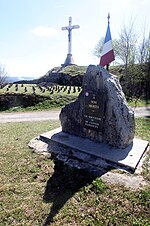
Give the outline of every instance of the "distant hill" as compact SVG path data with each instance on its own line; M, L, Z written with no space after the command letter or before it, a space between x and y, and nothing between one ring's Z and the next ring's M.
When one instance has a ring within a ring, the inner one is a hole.
M12 77L8 76L7 78L7 82L11 83L12 81L12 83L15 82L22 80L32 80L35 78L31 77Z

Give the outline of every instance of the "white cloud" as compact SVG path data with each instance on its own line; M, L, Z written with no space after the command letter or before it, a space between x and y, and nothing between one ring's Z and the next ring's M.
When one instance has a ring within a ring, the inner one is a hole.
M35 28L31 30L31 34L32 33L38 36L43 37L51 37L57 34L58 32L55 28L51 27L38 26L36 27Z

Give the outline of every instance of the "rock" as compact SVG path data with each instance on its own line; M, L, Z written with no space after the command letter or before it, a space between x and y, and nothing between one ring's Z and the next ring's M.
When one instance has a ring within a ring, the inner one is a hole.
M82 85L83 75L85 74L87 67L85 66L69 65L70 66L55 67L49 71L43 76L39 79L38 78L38 83L44 83L42 82L48 83L46 82L56 83L60 85L65 85L80 86Z
M100 66L89 65L86 72L85 76L83 78L83 89L76 101L69 104L64 107L61 111L60 115L60 119L62 127L62 131L75 135L83 137L88 138L96 142L104 142L116 147L121 148L125 148L132 143L134 137L135 127L134 115L133 111L129 108L124 94L120 85L119 81L117 77L111 74L106 70Z

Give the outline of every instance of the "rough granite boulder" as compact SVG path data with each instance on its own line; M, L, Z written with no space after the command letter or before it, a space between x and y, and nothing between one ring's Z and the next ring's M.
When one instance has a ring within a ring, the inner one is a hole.
M60 115L60 119L62 127L62 131L75 135L83 137L88 138L96 142L102 142L107 143L118 148L124 148L131 144L134 138L135 126L134 115L133 110L129 108L124 94L120 85L119 81L117 77L111 74L106 70L100 66L90 65L89 66L83 79L83 89L76 101L69 104L64 107L61 111Z

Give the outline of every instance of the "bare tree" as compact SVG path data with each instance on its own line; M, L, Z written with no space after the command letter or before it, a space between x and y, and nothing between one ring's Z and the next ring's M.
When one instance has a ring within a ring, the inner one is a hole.
M135 25L133 21L131 19L131 23L130 21L129 26L124 25L119 36L120 37L119 42L118 50L120 59L122 60L125 65L126 73L127 74L128 65L131 63L131 64L135 63L136 56L135 58L136 52L136 45L138 37L138 36L135 30Z
M4 86L7 81L7 73L4 66L0 64L0 88L1 86L2 88L3 84Z
M146 103L147 101L150 97L150 87L149 89L150 85L150 33L149 31L149 35L146 41L146 48L145 61L147 68L147 75L145 81L145 95Z
M148 62L150 57L150 32L148 38L146 38L145 32L145 28L143 34L141 41L139 42L138 49L138 54L137 59L140 64L142 64Z
M144 34L141 42L139 45L139 49L138 60L140 64L144 63L145 62L146 52L146 47L145 49L146 45L146 39Z
M104 41L104 37L102 37L96 45L93 51L93 55L94 55L99 58L101 54L103 46Z
M146 62L150 63L150 33L149 31L149 35L146 41L146 58L145 62Z
M138 45L138 51L137 60L139 64L139 71L137 71L137 77L139 84L139 92L147 99L150 95L149 87L150 85L150 32L148 37L146 37L145 32L146 29L144 27L143 34L141 40Z

